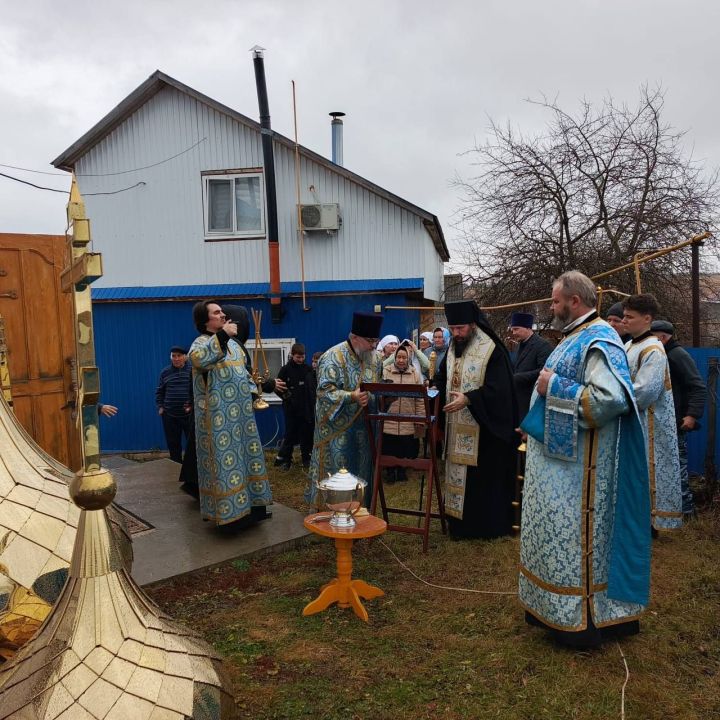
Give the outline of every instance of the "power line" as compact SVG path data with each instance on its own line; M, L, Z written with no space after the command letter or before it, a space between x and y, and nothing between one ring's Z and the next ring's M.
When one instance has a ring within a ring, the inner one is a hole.
M26 168L7 164L0 163L0 167L27 172L38 174L53 176L58 176L67 177L67 172L59 172L43 171Z
M137 168L109 173L91 174L76 174L76 177L100 177L120 175L147 169L152 168L170 161L190 151L206 140L207 136L202 138L189 147L170 157L152 164Z
M76 173L76 177L105 177L126 174L155 167L170 161L190 151L208 138L204 137L192 145L170 157L149 165L144 166L121 171L106 173ZM67 173L60 173L48 171L41 171L12 165L0 163L0 167L38 174L67 177ZM98 195L104 193L94 193Z
M38 185L31 182L20 179L13 176L8 175L4 173L0 172L0 176L38 189L66 194L70 191L66 190L62 190Z
M0 172L0 176L41 190L50 191L59 193L68 194L70 190L65 190L41 186L19 178ZM128 187L113 191L89 193L83 193L84 196L115 195L141 186L145 186L147 182L140 181Z
M86 193L82 193L83 197L90 196L112 195L124 192L133 189L137 187L145 186L147 183L143 181L139 181L133 185L119 190L113 191L104 192Z

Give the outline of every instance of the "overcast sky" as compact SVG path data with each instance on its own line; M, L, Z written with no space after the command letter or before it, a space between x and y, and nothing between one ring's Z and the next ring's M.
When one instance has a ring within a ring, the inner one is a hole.
M641 83L661 84L666 90L665 120L687 132L688 148L711 169L720 165L720 98L718 91L720 4L715 0L534 0L356 1L276 0L132 0L98 2L29 0L4 3L0 31L0 164L57 172L48 164L157 69L254 119L259 118L250 47L264 46L272 124L276 131L293 138L291 79L297 82L300 143L330 157L330 110L345 111L344 164L348 168L440 217L452 253L457 245L452 219L458 208L458 192L451 184L456 173L466 177L473 171L463 153L486 137L489 118L511 122L526 133L541 129L545 116L524 101L544 94L556 98L565 109L575 109L582 97L599 102L608 94L634 105ZM0 232L63 233L66 195L37 190L0 177ZM68 177L32 174L0 166L0 171L38 184L68 190Z

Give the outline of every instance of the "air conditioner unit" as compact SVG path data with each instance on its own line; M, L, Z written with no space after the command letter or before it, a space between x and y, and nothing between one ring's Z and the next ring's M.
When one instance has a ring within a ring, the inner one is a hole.
M301 205L301 218L303 230L308 231L338 231L340 221L339 210L339 204L335 203L326 203L324 204L317 204Z

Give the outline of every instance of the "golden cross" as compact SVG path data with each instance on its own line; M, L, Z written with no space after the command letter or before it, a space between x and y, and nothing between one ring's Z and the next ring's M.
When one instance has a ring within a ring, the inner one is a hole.
M68 235L69 264L61 273L61 285L64 292L72 292L75 317L75 337L77 368L77 383L75 413L80 434L84 471L89 472L100 469L100 454L97 404L99 399L100 387L99 371L96 365L90 284L102 276L102 259L100 254L87 252L87 247L90 241L90 223L85 214L85 207L74 174L67 208L68 228L72 227L72 233Z

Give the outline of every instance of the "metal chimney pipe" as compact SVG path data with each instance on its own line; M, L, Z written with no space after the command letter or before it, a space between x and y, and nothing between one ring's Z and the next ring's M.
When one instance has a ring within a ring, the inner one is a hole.
M341 118L347 115L343 112L335 111L328 114L333 118L331 122L332 140L332 153L331 158L333 163L342 166L343 164L343 122Z
M269 107L264 66L263 48L256 46L250 50L253 54L253 60L259 106L264 172L266 194L270 289L271 319L273 323L280 323L282 319L280 288L280 272L276 189L273 142L273 132L271 128Z

